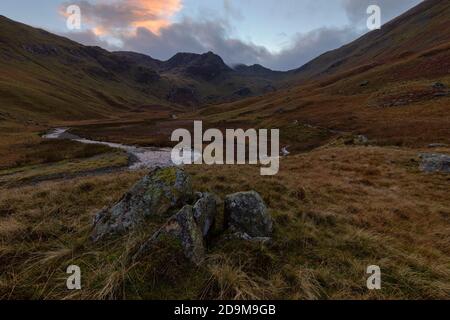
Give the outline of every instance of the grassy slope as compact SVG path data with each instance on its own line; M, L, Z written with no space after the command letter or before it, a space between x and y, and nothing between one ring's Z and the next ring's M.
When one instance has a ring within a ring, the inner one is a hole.
M267 96L248 99L234 103L216 106L201 110L198 115L213 123L228 122L245 122L250 121L261 127L273 126L288 127L296 120L300 123L325 127L336 130L364 134L381 144L420 145L436 142L450 142L450 120L448 116L449 95L441 97L434 96L438 91L431 86L437 81L450 86L450 44L403 59L392 64L382 65L366 71L358 70L343 73L312 83L280 91ZM360 86L366 81L370 83L366 86Z
M442 97L434 96L438 91L431 86L436 82L442 82L448 86L444 91L448 92L450 85L450 5L449 1L428 0L386 25L379 31L374 31L343 47L325 54L314 60L298 70L290 81L301 81L299 85L264 96L206 108L200 111L196 116L216 124L224 122L252 122L255 126L289 128L296 119L301 124L305 124L328 128L340 131L364 134L378 144L393 144L413 146L420 146L436 142L450 142L450 119L448 115L449 95ZM285 144L290 144L300 136L294 135L285 140Z
M328 52L314 59L300 68L291 72L296 80L313 80L344 72L360 66L367 70L380 65L398 61L437 46L448 44L450 37L449 17L450 13L450 4L444 0L426 0L402 15L382 26L382 28L368 33L356 40L340 48Z
M261 93L270 80L263 76L240 75L230 70L215 78L207 81L198 76L186 74L177 69L170 70L158 69L157 65L163 63L138 54L130 54L112 53L97 47L88 47L39 29L15 22L0 15L0 66L2 70L0 77L0 121L4 120L25 123L48 123L49 121L99 119L107 119L112 116L123 116L123 113L142 106L165 106L167 111L171 111L180 107L184 101L170 102L168 98L173 88L195 88L197 101L210 103L220 100L239 99L232 93L244 87L250 88L254 94ZM152 78L155 69L161 77Z
M196 190L215 192L221 196L240 190L254 189L261 193L275 219L275 232L272 244L262 245L240 241L225 241L220 235L222 217L218 221L216 236L208 250L208 262L202 267L191 266L172 246L158 247L138 265L130 265L127 261L132 248L142 240L143 235L125 236L96 246L88 240L93 216L96 211L118 199L142 173L127 173L74 179L70 184L63 182L46 182L34 187L25 187L3 190L0 197L1 240L0 255L0 296L4 298L157 298L224 298L228 299L269 298L304 299L382 298L395 299L448 298L450 294L449 241L449 213L448 176L422 174L418 169L416 152L394 148L366 147L330 147L283 160L280 174L274 178L260 177L256 167L189 167ZM65 291L65 268L72 263L80 265L83 271L83 291L75 292ZM366 289L365 270L371 264L381 265L383 273L383 291L371 292ZM164 219L149 223L154 231Z
M161 100L154 95L145 92L144 87L134 82L132 76L126 73L114 72L108 69L108 64L119 69L120 61L113 60L108 52L99 48L85 47L67 39L53 35L45 31L14 22L4 17L0 17L0 38L1 44L0 51L2 72L0 76L0 96L2 107L0 115L3 119L24 122L29 121L46 123L50 120L77 120L99 118L106 118L111 115L132 109L133 107L149 104L160 104ZM162 89L167 85L162 81L158 84Z

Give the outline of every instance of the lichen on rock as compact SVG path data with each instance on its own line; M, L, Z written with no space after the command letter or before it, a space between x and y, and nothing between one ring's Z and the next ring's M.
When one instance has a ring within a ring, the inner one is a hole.
M192 200L193 194L191 181L189 176L180 168L171 167L169 168L157 168L143 178L114 205L100 212L95 216L94 223L94 230L91 237L93 241L97 241L109 235L119 234L136 227L145 222L145 219L152 216L165 216L170 210L182 207L186 203Z
M259 194L253 190L249 192L241 192L229 195L225 199L224 215L225 221L225 227L227 227L233 232L245 233L251 237L270 237L273 230L273 224L272 219L263 200Z
M167 221L160 230L159 230L148 239L139 249L133 258L134 262L138 260L147 253L151 251L152 245L159 243L163 244L169 239L177 241L181 245L185 257L197 264L200 264L204 261L205 251L202 232L194 219L193 207L189 205L186 205L176 214Z

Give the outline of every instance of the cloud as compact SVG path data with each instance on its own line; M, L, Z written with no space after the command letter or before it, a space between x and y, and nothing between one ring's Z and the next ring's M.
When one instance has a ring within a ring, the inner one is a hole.
M414 6L423 1L424 0L341 0L344 9L349 19L352 24L358 24L364 21L365 22L367 18L366 9L371 5L378 5L381 9L383 23L384 23L404 12L408 9Z
M350 21L349 26L339 27L321 27L306 33L298 33L289 39L288 45L283 47L279 52L272 52L265 47L251 42L231 37L232 24L230 20L243 19L242 13L234 6L230 0L223 0L224 16L220 17L211 14L206 17L194 19L186 17L177 22L171 22L170 17L181 9L181 0L124 0L108 1L95 4L84 1L75 1L81 7L83 18L91 27L90 31L80 33L68 34L71 38L82 43L100 45L109 49L118 46L120 50L134 51L146 54L158 59L166 60L178 52L188 52L201 53L212 51L219 55L230 65L243 63L248 64L257 63L276 70L286 70L298 68L312 59L325 52L339 47L355 39L368 30L361 27L361 22L366 22L367 16L366 9L371 4L380 4L383 16L386 21L421 1L419 0L339 0ZM117 41L111 41L111 37Z
M224 58L225 62L231 65L240 63L251 64L258 63L277 70L285 70L297 68L324 52L338 47L356 38L359 34L353 28L339 28L335 29L327 28L317 29L304 34L297 34L292 41L291 45L278 53L273 53L264 47L237 39L230 38L227 29L227 24L223 21L211 21L197 22L190 19L186 19L179 23L173 24L169 27L161 29L159 36L144 28L140 28L134 37L130 37L124 40L124 46L129 50L145 53L159 59L165 59L180 51L191 52L203 52L212 51Z
M313 30L307 33L297 34L292 41L292 44L277 54L271 55L265 63L272 68L278 70L283 70L297 68L315 58L321 54L330 50L335 49L357 38L360 34L358 31L350 27L345 27L341 28L321 28Z
M170 25L170 18L182 8L181 0L125 0L101 1L94 3L84 0L65 2L61 8L61 13L65 15L65 8L71 5L78 5L81 10L83 23L88 24L89 28L98 36L118 36L124 34L133 33L137 28L144 27L156 33L162 28Z
M135 36L124 39L124 46L127 50L131 50L145 53L159 59L166 59L180 51L201 53L209 51L213 51L223 57L228 64L247 63L258 61L271 54L265 47L243 42L237 39L233 39L228 36L227 25L225 21L207 21L197 22L191 19L185 19L182 21L161 29L159 35L145 28L139 28Z
M120 47L116 47L112 45L106 41L101 40L92 30L88 30L84 31L65 33L59 33L60 36L66 37L70 39L79 43L81 43L88 46L99 46L105 49L110 50L116 50Z

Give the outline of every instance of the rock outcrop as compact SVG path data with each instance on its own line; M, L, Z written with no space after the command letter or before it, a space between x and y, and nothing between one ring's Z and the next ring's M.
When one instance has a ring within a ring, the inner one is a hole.
M201 264L205 256L205 245L210 239L211 231L215 224L218 211L217 204L221 201L215 194L198 192L194 194L189 176L180 168L171 167L156 169L142 179L127 192L119 202L97 214L94 221L94 228L91 238L95 243L109 236L118 235L136 230L145 232L149 223L160 222L162 218L168 218L164 224L155 232L144 236L144 241L140 241L134 254L130 256L134 262L138 261L151 252L155 245L171 248L176 251L181 250L186 258L196 264ZM231 194L226 197L224 205L224 211L225 229L227 229L228 239L238 239L247 241L266 242L271 241L272 225L272 219L263 200L259 194L254 191Z
M358 135L353 138L353 145L362 145L364 146L369 144L369 140L366 136L362 135Z
M441 172L446 173L450 173L450 156L445 154L438 154L422 153L424 154L420 154L421 161L420 168L423 171L429 173Z
M200 264L204 260L205 250L202 232L194 217L194 210L192 206L186 205L176 214L167 221L162 228L158 231L141 246L133 259L134 261L138 260L147 253L151 251L152 246L158 243L162 243L169 239L177 242L182 248L184 255L190 260L196 264Z
M252 238L261 237L263 238L271 236L273 229L273 225L271 217L263 200L259 194L253 190L249 192L241 192L229 195L225 199L224 216L225 222L225 226L229 228L232 232L236 232L246 234Z
M193 194L190 178L182 169L172 167L163 169L157 168L137 183L131 190L127 192L117 204L98 213L95 218L94 223L94 230L92 236L92 241L97 241L107 236L121 233L134 228L144 222L149 216L165 215L171 210L181 207L192 200Z

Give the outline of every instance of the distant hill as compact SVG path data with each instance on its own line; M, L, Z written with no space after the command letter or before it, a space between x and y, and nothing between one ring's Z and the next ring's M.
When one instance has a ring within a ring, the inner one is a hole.
M294 133L285 138L285 144L293 146L296 139L302 139L306 131L301 128L327 128L335 132L351 132L364 135L380 144L424 146L438 142L450 143L450 0L427 0L375 31L371 32L351 43L322 55L298 69L283 74L283 81L290 83L288 88L279 90L272 94L223 105L214 106L201 110L201 115L211 122L221 123L225 120L235 123L250 123L254 126L286 128L282 132Z
M430 48L448 45L450 40L450 0L426 0L402 15L382 26L381 30L376 30L368 33L356 40L338 49L327 52L297 69L290 71L299 80L308 80L321 78L359 67L366 70L385 64L411 57Z
M144 105L162 105L175 108L189 107L207 104L234 100L267 92L267 88L274 88L270 75L246 72L245 76L226 65L220 57L210 52L202 54L179 53L167 61L160 61L145 55L131 52L110 52L98 47L84 46L63 37L13 21L0 15L0 67L2 71L0 78L0 99L2 107L0 118L14 118L18 120L37 119L44 120L50 118L70 120L98 118L117 112L129 110Z
M363 124L374 109L365 110L360 122L344 120L354 119L355 107L333 109L329 103L348 106L348 101L357 99L358 111L362 105L381 106L401 106L439 99L445 99L447 93L431 88L430 82L445 82L450 72L450 0L428 0L383 26L381 30L372 31L351 43L326 53L297 69L286 72L276 72L259 65L230 67L218 56L211 52L203 54L179 53L164 62L146 55L130 52L110 52L98 47L84 46L68 39L11 20L0 16L0 118L21 121L34 120L45 121L50 119L73 120L100 118L146 106L155 106L182 111L198 107L208 108L210 114L244 106L247 109L255 109L255 115L247 110L241 111L253 119L262 117L259 113L277 112L269 119L278 119L298 117L308 121L330 124L330 117L333 125L364 131ZM252 99L233 104L233 102L251 97Z

